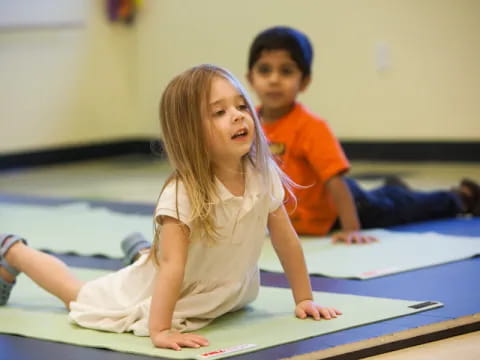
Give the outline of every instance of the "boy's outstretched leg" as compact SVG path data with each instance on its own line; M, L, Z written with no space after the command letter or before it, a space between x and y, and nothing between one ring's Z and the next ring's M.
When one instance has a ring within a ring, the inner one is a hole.
M38 285L64 302L68 309L70 302L76 300L79 291L83 284L83 282L76 278L62 261L53 256L31 248L26 243L23 239L13 235L2 235L0 238L0 276L4 284L15 284L16 273L22 272Z
M464 211L464 206L461 198L458 193L449 190L437 191L419 191L410 189L408 185L403 182L393 181L386 181L385 185L369 191L363 189L352 179L347 178L346 180L354 198L359 218L363 228L387 227L421 221L425 221L444 218L452 218L462 214Z

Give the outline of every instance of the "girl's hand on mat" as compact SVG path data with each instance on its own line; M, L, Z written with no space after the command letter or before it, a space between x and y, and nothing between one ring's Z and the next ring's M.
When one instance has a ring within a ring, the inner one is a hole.
M153 343L156 347L177 350L181 350L182 347L198 348L202 346L206 346L210 344L207 339L202 336L191 333L182 333L172 330L168 329L157 333L158 334L151 335L151 339Z
M378 241L375 237L368 235L363 234L359 231L351 231L343 230L333 234L332 238L332 242L343 242L347 244L364 244L371 243L377 241Z
M309 316L313 317L316 320L320 320L321 318L328 319L336 318L337 316L342 314L342 312L335 308L331 307L325 307L315 303L311 300L304 300L297 304L295 310L295 314L298 318L303 319L307 318Z

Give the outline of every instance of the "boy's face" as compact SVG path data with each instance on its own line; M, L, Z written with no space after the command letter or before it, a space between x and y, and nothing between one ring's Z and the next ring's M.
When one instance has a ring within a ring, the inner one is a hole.
M250 71L247 75L247 79L260 100L263 113L270 113L282 116L290 111L292 105L295 101L298 93L306 89L310 81L310 77L304 77L300 69L296 63L291 57L288 51L279 49L277 50L264 50Z

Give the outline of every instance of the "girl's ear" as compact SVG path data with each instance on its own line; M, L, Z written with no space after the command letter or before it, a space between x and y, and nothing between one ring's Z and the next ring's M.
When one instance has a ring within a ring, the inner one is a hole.
M301 80L300 89L298 90L302 91L306 90L309 85L311 81L311 76L309 75L307 76L306 76Z

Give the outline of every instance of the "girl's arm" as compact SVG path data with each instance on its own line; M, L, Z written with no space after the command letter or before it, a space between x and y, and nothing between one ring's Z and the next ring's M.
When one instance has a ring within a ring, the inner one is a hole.
M164 217L159 237L160 247L159 268L156 275L149 316L149 327L150 337L154 346L165 348L171 348L175 350L180 350L182 346L189 347L196 347L208 345L208 341L204 338L198 335L188 333L184 334L171 330L171 325L174 309L180 293L182 286L189 245L188 228L176 219L169 217Z
M272 244L280 260L291 287L296 305L295 314L300 318L304 318L309 315L317 320L321 317L329 319L342 313L336 309L328 307L323 307L313 302L313 297L310 282L300 241L289 219L286 211L283 205L269 215L268 220L268 226L271 238Z
M326 183L327 190L331 195L334 203L338 211L342 230L333 236L333 241L343 241L347 243L368 243L376 240L375 238L361 233L360 231L361 227L353 197L349 189L344 180L342 175L333 175Z

